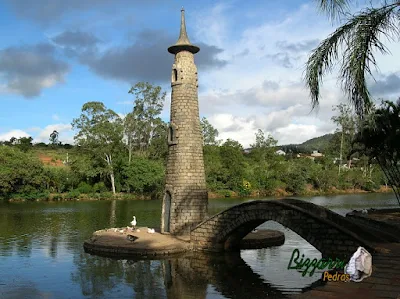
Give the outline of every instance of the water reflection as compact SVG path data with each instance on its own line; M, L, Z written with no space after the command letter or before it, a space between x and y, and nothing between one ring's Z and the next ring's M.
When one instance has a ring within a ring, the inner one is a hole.
M306 256L319 259L322 254L296 234L277 223L267 222L260 226L267 229L277 229L285 233L286 240L284 245L261 250L243 250L240 255L183 257L159 261L118 260L93 256L84 253L82 244L94 231L112 226L126 226L131 220L133 215L137 216L139 226L159 227L160 221L161 205L159 201L99 201L95 202L29 203L0 204L0 298L25 298L29 292L31 298L191 298L245 298L281 297L289 292L298 292L318 281L318 274L310 278L303 277L294 270L286 270L293 248L299 248ZM383 194L377 199L369 199L367 195L359 196L338 197L321 197L310 199L335 210L349 211L354 208L387 207L393 202L395 196ZM246 201L241 199L229 200L210 200L209 212L214 214L231 206Z
M208 298L210 286L214 291L213 298L263 298L267 297L278 298L284 298L289 293L279 289L253 270L241 257L240 253L219 254L189 253L178 258L159 260L117 260L110 258L103 258L99 264L94 256L84 255L80 257L78 270L73 276L73 280L81 285L83 294L87 296L104 297L108 293L115 293L124 285L125 289L121 291L125 294L129 293L135 298L169 298L173 299ZM285 281L281 281L281 285L285 285ZM123 284L117 284L121 279ZM126 288L131 287L130 293ZM322 283L318 281L313 285Z

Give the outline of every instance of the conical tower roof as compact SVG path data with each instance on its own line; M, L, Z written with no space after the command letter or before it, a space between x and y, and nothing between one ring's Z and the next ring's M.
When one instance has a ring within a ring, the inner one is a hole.
M168 50L169 53L176 54L181 51L188 51L194 54L200 51L200 48L196 46L191 44L187 35L185 21L184 9L182 7L181 12L181 20L180 33L179 38L175 45L169 47Z

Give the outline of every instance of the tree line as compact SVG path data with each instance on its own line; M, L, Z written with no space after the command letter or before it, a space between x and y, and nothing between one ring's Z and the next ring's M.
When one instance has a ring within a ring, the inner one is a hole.
M59 140L59 134L55 130L50 136L48 145L43 143L32 145L32 137L13 138L0 146L0 197L7 199L13 198L40 199L50 198L54 199L69 198L109 198L113 196L160 198L163 190L168 147L167 142L167 124L160 117L166 94L160 87L141 82L131 88L129 92L135 97L132 111L123 118L100 102L88 102L83 105L80 115L72 121L72 126L76 133L74 145L62 144ZM229 139L223 142L218 139L218 130L212 126L206 118L200 119L203 133L205 167L208 190L220 196L229 196L234 193L243 196L258 195L262 196L292 194L299 195L314 192L328 193L336 190L354 189L375 190L388 183L388 179L380 169L378 162L368 158L368 153L355 153L356 161L349 167L345 167L348 163L347 156L354 155L352 142L360 124L358 118L348 106L342 104L336 107L337 115L331 119L337 124L337 131L330 140L324 155L313 160L308 157L301 157L289 152L284 156L277 154L277 140L260 130L256 133L254 142L249 153L245 152L243 146L237 141ZM42 164L38 157L40 150L43 154L52 152L60 158L68 153L68 159L63 167Z

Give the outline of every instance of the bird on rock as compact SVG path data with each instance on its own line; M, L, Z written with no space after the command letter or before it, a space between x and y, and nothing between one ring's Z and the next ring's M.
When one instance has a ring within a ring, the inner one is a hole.
M133 220L131 222L132 227L135 228L137 224L136 218L137 217L133 216Z

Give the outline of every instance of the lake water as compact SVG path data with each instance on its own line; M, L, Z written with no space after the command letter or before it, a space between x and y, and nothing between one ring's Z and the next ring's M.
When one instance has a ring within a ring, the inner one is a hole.
M280 298L287 294L300 292L320 279L320 273L304 277L295 270L286 270L293 250L297 248L309 258L321 258L321 253L295 233L275 222L266 222L259 227L284 231L286 239L284 245L260 250L243 250L238 254L216 256L204 254L159 260L147 260L143 261L110 259L86 254L83 249L83 241L89 238L94 231L110 227L120 227L128 225L134 214L138 220L138 226L159 227L160 221L161 205L160 201L95 201L91 202L70 202L50 203L44 202L22 203L0 203L0 298L175 298L260 298L267 297ZM321 196L302 199L324 206L342 215L354 209L399 207L393 194L364 194L359 195ZM209 201L209 214L213 214L250 199L220 199Z

